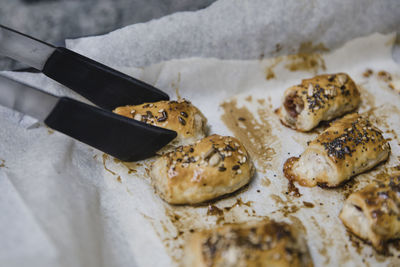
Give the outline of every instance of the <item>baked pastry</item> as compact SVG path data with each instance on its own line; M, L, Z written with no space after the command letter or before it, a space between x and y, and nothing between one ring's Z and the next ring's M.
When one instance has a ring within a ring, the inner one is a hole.
M289 158L284 165L284 174L288 179L298 181L301 185L311 187L318 184L329 187L333 187L337 186L351 177L372 168L379 163L387 159L390 153L390 145L384 138L381 131L370 123L368 120L356 113L352 113L334 122L314 140L308 144L307 148L299 158Z
M301 84L288 88L284 94L283 104L278 110L279 118L283 124L299 131L308 131L314 128L322 121L330 120L341 116L357 108L360 103L360 94L354 81L345 73L340 73L336 74L328 74L316 76L310 79L306 79L302 80Z
M284 223L280 223L272 221L249 224L245 224L225 225L218 228L195 233L191 237L185 247L184 255L182 261L182 266L199 267L247 267L280 266L313 266L306 242L302 236L290 226Z
M156 126L176 131L178 136L169 144L171 145L163 150L169 150L172 146L187 145L205 137L206 126L207 120L201 112L187 100L180 100L178 101L162 101L151 103L145 103L140 105L119 107L114 110L115 113Z
M181 146L157 159L153 164L150 173L153 186L161 197L170 204L194 204L203 202L235 191L247 184L250 180L254 173L254 167L245 148L236 138L216 135L211 135L191 145L185 146Z
M384 248L387 240L400 238L400 172L386 181L377 181L367 186L363 189L350 195L346 201L339 216L343 223L349 228L351 232L359 237L372 243L375 249L381 252Z

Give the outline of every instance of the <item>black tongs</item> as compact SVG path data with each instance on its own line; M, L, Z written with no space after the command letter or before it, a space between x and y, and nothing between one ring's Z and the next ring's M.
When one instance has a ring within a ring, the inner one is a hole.
M0 104L33 116L39 119L52 128L124 161L134 161L144 159L153 155L177 136L176 132L150 125L112 113L113 109L119 106L132 105L169 99L168 95L156 88L65 48L56 47L16 31L0 25L0 54L17 60L39 70L52 79L68 87L86 98L101 108L89 105L67 97L58 97L0 75Z

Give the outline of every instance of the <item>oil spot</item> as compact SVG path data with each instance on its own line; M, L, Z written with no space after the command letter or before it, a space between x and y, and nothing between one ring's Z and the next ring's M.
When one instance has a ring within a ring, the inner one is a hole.
M124 165L128 170L128 174L136 173L138 172L138 168L143 166L143 164L138 162L121 162L123 166Z
M178 76L176 81L171 83L171 87L174 89L175 89L177 100L180 100L181 98L180 91L179 93L181 78L181 74L182 73L178 72Z
M265 99L257 99L257 101L260 105L264 105L265 103Z
M299 207L295 205L286 205L281 208L271 213L280 213L285 217L287 217L292 214L295 213L300 210L300 207Z
M234 208L237 207L245 206L250 207L251 207L251 206L253 202L253 201L242 202L244 201L239 197L240 198L237 198L235 203L233 205L229 206L223 208L224 211L229 211Z
M207 215L210 216L215 216L217 218L216 223L219 224L225 219L224 216L224 210L217 207L218 206L213 205L209 205L207 209Z
M103 161L103 165L104 169L113 175L117 175L116 172L113 171L109 169L106 165L106 161L108 160L109 156L107 154L103 154L102 157Z
M366 69L363 73L363 77L368 78L373 74L373 70L371 69Z
M332 241L327 235L324 228L319 225L315 217L313 216L310 217L312 223L313 223L321 238L322 242L321 246L319 246L318 250L321 255L325 258L324 265L325 266L329 264L330 260L330 256L328 254L328 250L326 249L332 247L333 243Z
M282 57L278 57L273 60L272 64L267 67L266 66L265 74L266 80L270 80L271 79L276 78L276 76L274 72L274 68L284 59Z
M317 75L319 70L325 71L326 67L325 62L321 54L323 52L329 51L322 43L316 44L318 45L313 46L312 42L306 42L301 44L297 54L293 55L286 56L286 60L290 62L284 66L291 71L310 71Z
M300 219L295 216L291 215L289 215L288 218L297 229L299 230L305 235L307 232L306 228Z
M367 90L362 86L359 84L357 84L358 89L359 89L361 101L362 101L361 104L360 108L364 110L367 110L375 107L375 99L374 95Z
M387 83L392 81L392 76L389 72L382 70L377 73L378 78L384 81L384 82L388 82Z
M285 203L280 196L273 194L271 194L270 197L274 200L276 204L282 204L284 205Z
M218 208L217 206L213 205L210 204L209 206L208 204L207 215L211 216L209 215L218 216L223 215L223 210Z
M268 187L271 183L271 181L267 178L265 177L261 179L261 185L262 185L266 187Z
M221 118L227 127L232 131L233 135L241 141L249 152L251 157L257 162L263 172L271 166L271 161L276 154L273 144L277 142L278 138L272 134L272 129L271 125L267 119L263 118L261 123L257 121L252 113L245 106L238 109L236 100L231 101L220 104L224 111L224 113ZM243 118L246 120L238 120L238 118Z
M310 202L303 201L303 203L304 207L309 208L314 208L314 204Z

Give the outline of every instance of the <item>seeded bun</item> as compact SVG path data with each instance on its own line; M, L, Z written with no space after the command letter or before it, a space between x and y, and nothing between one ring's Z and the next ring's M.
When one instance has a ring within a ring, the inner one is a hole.
M388 240L400 238L400 209L400 172L395 173L397 174L392 175L385 180L378 180L372 183L361 190L353 193L347 199L339 216L345 226L347 226L352 233L372 244L376 250L383 251Z
M287 267L314 266L304 238L298 231L291 226L285 223L280 223L273 221L265 221L263 222L240 224L232 224L195 233L191 237L186 244L183 258L181 266L200 267L252 267L283 266Z
M145 103L140 105L119 107L114 110L115 113L124 116L156 126L176 131L178 135L173 141L160 152L168 151L172 148L181 145L187 145L205 137L206 126L207 120L201 112L187 100L180 100L178 101L162 101L151 103Z
M356 113L346 115L346 116L334 122L314 140L310 142L300 158L289 158L284 165L284 174L288 179L298 181L301 185L312 187L318 184L329 187L335 187L348 180L353 176L373 168L375 166L381 162L386 160L390 154L391 149L389 144L383 136L381 131L364 118Z
M285 92L282 106L278 110L278 114L282 123L291 128L301 131L310 131L322 121L332 120L356 109L360 103L360 94L356 85L352 79L346 73L338 73L336 74L328 74L316 76L310 79L302 80L301 84L288 88Z
M227 137L216 135L211 135L191 145L178 147L173 151L165 154L159 158L153 163L150 174L153 185L160 197L171 204L195 204L207 201L235 191L247 184L250 180L254 173L254 167L247 152L241 143L235 137Z

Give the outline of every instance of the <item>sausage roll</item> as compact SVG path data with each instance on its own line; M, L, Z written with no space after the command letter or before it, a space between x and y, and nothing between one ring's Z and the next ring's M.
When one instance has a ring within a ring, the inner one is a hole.
M217 135L212 135L187 146L181 146L157 159L153 164L150 173L152 179L152 183L158 194L166 201L171 204L194 204L203 202L235 191L247 184L250 180L254 173L254 168L252 163L246 150L238 140L232 137L225 137Z
M284 223L280 223L273 221L248 224L243 224L225 225L215 229L194 233L190 238L185 248L182 266L195 267L252 267L275 266L313 266L306 242L302 236L290 226Z
M357 236L372 243L372 244L378 251L382 251L385 246L385 242L391 239L400 238L400 172L386 181L378 181L371 184L361 190L350 195L346 201L339 217L346 226Z
M308 144L307 148L299 158L289 158L284 165L284 174L288 179L297 181L302 185L311 187L318 184L329 187L333 187L337 186L351 177L372 168L379 163L387 159L390 153L390 148L389 144L384 138L381 131L374 126L366 119L355 113L346 115L346 116L334 122L314 140Z
M201 112L187 100L181 100L177 101L162 101L151 103L147 103L134 106L127 106L119 107L114 110L115 113L156 126L176 131L178 135L170 144L170 146L187 145L205 137L206 126L207 120Z
M285 125L299 131L308 131L314 128L322 121L330 120L336 118L357 108L360 103L360 94L354 81L345 73L337 73L339 74L321 75L308 79L302 80L302 83L289 88L285 91L284 96L283 104L278 111L281 122Z

